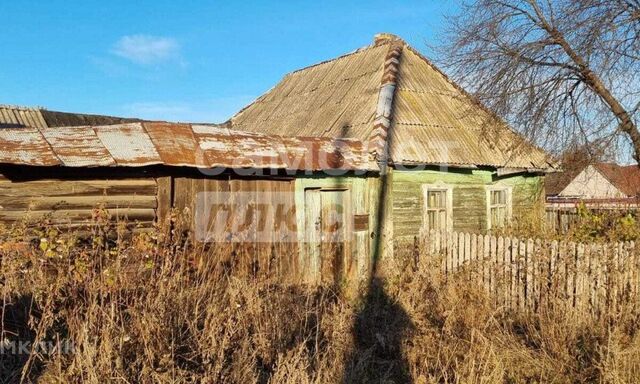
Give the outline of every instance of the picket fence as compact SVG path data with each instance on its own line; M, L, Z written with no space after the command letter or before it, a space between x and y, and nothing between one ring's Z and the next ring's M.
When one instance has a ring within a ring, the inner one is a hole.
M424 246L430 255L441 255L441 268L444 275L460 274L483 286L500 305L515 309L537 310L545 300L552 300L599 315L604 311L615 311L624 305L627 309L629 304L637 308L640 279L640 251L634 242L602 243L582 243L502 236L480 235L465 233L450 233L432 232L423 236Z

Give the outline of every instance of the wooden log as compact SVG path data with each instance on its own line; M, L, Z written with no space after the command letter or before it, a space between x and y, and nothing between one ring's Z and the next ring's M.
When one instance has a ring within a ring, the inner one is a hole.
M0 196L13 197L42 196L85 196L108 195L155 195L157 188L156 183L154 179L126 179L124 180L43 180L22 182L0 181Z
M0 221L9 222L9 223L24 220L28 222L33 222L46 219L52 223L60 224L71 223L78 221L83 221L91 218L94 212L94 209L81 209L77 210L36 211L21 212L23 211L0 211ZM155 221L155 209L145 208L115 208L106 210L113 220L119 219L147 221Z
M29 210L36 211L83 209L90 209L99 207L108 208L156 208L157 203L155 195L117 195L113 196L105 195L97 195L95 196L49 196L27 197L4 197L0 196L0 211L25 211Z

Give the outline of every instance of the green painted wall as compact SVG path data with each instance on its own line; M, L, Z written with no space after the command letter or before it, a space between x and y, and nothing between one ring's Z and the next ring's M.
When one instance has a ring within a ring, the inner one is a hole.
M393 170L392 196L393 208L393 227L394 239L401 242L408 241L413 242L413 238L418 235L422 226L423 212L423 199L422 184L433 184L452 187L453 231L482 232L487 230L486 197L486 187L492 185L512 186L513 221L537 215L542 218L542 206L540 202L543 195L543 177L534 175L517 175L498 178L492 171L455 169L450 168L447 172L436 170Z

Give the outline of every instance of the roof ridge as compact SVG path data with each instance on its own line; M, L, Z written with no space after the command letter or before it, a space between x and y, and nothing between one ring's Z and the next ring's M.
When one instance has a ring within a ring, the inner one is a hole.
M39 111L45 109L42 107L38 107L40 106L35 107L25 106L6 104L0 104L0 108L28 111Z
M382 156L381 161L388 162L390 156L389 133L392 125L393 111L393 103L396 95L397 79L403 48L407 45L404 41L392 35L376 35L376 46L380 46L386 44L390 44L383 65L382 77L380 82L376 112L371 133L368 138L369 152L376 157ZM382 165L381 172L385 171Z
M325 64L329 63L369 50L384 45L389 44L392 42L390 41L377 44L372 44L362 47L356 49L352 51L333 58L321 61L292 71L287 73L283 77L283 79L293 74L306 70Z

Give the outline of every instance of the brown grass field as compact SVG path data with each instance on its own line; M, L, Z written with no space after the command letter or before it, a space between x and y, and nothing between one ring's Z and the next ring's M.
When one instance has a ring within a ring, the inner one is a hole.
M384 279L374 278L360 286L358 295L339 287L299 285L275 275L241 267L229 260L230 249L206 250L196 249L175 235L170 243L165 235L140 234L130 238L108 236L101 226L94 227L90 239L82 241L51 229L35 233L35 240L25 244L23 230L5 230L1 244L0 285L2 297L2 341L5 348L0 355L1 382L82 383L452 383L640 383L640 337L638 330L640 316L629 306L596 319L587 314L571 310L551 299L537 313L519 314L494 305L481 289L461 277L444 281L436 268L426 263L391 268ZM7 350L21 341L32 348L25 353ZM44 343L52 348L33 348Z

